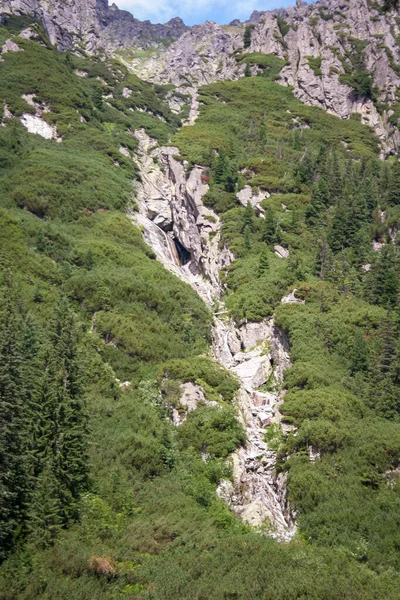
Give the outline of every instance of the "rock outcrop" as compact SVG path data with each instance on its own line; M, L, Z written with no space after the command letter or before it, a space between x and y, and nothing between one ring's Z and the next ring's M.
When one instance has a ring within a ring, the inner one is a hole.
M359 114L362 122L373 128L380 139L383 153L397 152L400 144L400 135L397 124L392 122L393 112L390 107L397 102L397 90L400 84L400 74L398 66L400 58L400 48L398 42L400 31L398 21L392 13L383 14L378 5L373 5L366 0L330 0L309 4L300 2L294 7L271 12L257 13L252 21L251 43L247 50L243 48L244 25L236 21L227 27L210 22L190 28L160 56L154 57L133 66L140 76L161 83L196 86L224 79L232 80L242 76L244 69L235 59L235 53L259 53L276 55L286 62L281 72L280 84L293 86L295 95L305 103L320 107L346 120L354 114ZM372 92L364 94L350 85L345 75L354 72L357 67L351 62L358 49L362 55L366 71L370 73L377 92L375 102L371 98ZM380 113L377 107L377 99L380 104ZM387 106L386 110L381 110L381 106Z
M51 42L63 50L70 48L77 42L84 43L88 51L93 52L102 47L111 50L121 47L129 47L134 46L144 49L163 40L168 42L176 39L188 29L180 18L171 19L167 24L152 24L148 21L140 21L127 11L121 10L114 4L108 7L108 0L53 0L49 2L45 0L2 0L0 8L0 17L10 14L28 14L42 21Z
M277 454L265 440L268 426L280 428L281 418L279 407L283 399L283 394L280 390L284 372L290 365L288 341L286 337L274 324L273 320L256 323L251 323L236 327L232 321L224 322L216 317L213 332L213 346L215 358L228 369L237 375L241 383L238 399L239 417L246 431L248 441L245 447L241 448L233 455L234 477L234 485L227 481L222 481L217 492L244 521L253 526L269 526L271 535L281 540L290 540L295 532L294 517L287 502L285 478L276 473ZM273 391L261 392L256 389L269 380ZM237 352L239 346L243 351Z
M188 283L196 290L206 303L210 305L220 297L221 291L219 272L232 262L233 256L226 247L220 247L220 225L218 216L203 204L202 199L208 189L202 167L196 166L187 174L186 165L179 157L179 149L172 147L159 147L142 129L135 132L139 145L136 160L140 168L141 180L137 192L138 212L131 212L131 216L142 228L146 240L166 267Z
M241 385L237 401L238 416L246 431L248 441L245 447L238 450L233 456L234 470L234 485L227 481L221 482L218 493L244 521L254 526L269 525L272 535L282 540L290 540L295 530L294 521L286 500L285 480L275 472L277 452L270 448L265 438L269 426L280 427L279 406L282 400L280 389L284 370L290 365L287 339L275 326L272 320L259 323L246 323L238 327L230 320L223 320L220 314L226 314L221 299L222 287L219 276L220 270L229 265L233 258L228 249L220 247L220 218L203 204L202 199L208 188L207 182L202 180L203 167L196 166L188 173L183 162L177 157L178 149L171 147L159 147L142 129L135 132L139 144L136 160L142 176L137 191L138 210L130 213L131 219L140 226L144 237L164 266L192 286L210 307L218 306L212 331L214 358L238 377ZM171 408L171 418L178 427L185 419L188 413L200 404L210 404L199 386L191 383L181 385L180 406ZM263 392L256 389L271 379L273 392Z
M245 67L234 59L237 53L259 53L276 55L286 61L279 81L284 85L293 86L295 95L305 103L321 107L345 120L357 113L363 122L373 128L380 139L383 153L396 152L400 145L400 132L391 107L397 103L397 90L400 85L400 48L398 42L400 30L395 13L383 13L379 5L365 0L329 0L313 3L298 2L296 6L269 12L254 12L247 23L252 25L250 46L244 50L244 25L235 19L228 27L208 22L188 28L178 17L163 25L154 25L147 21L142 22L113 5L109 7L108 0L55 0L50 3L46 0L3 0L0 10L0 17L9 14L30 14L42 20L51 41L61 49L69 48L78 42L91 52L104 48L111 53L126 48L140 49L154 47L154 52L140 58L135 55L123 57L124 62L143 79L188 87L195 91L198 86L220 80L232 80L242 76ZM358 52L363 58L365 71L372 75L372 86L369 91L357 90L348 77L359 67L351 61Z

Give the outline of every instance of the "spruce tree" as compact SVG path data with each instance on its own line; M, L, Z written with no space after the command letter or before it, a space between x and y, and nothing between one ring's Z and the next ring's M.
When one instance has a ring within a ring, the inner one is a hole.
M392 166L390 171L389 178L387 194L387 198L389 203L393 205L400 204L400 164L397 160Z
M277 237L278 223L270 206L266 208L265 215L262 231L262 240L268 245L275 243L277 241Z
M246 249L249 250L250 250L251 246L251 233L249 225L246 225L244 229L244 244Z
M364 335L358 328L353 339L352 353L350 370L351 374L355 374L357 372L366 372L368 369L368 358L367 347Z
M269 261L268 252L266 248L264 248L261 253L259 259L258 273L258 277L261 277L266 274L269 270Z
M228 159L225 151L222 147L219 152L218 156L215 162L215 165L213 170L214 180L216 184L224 184L228 171Z
M375 303L385 307L395 308L398 304L399 290L399 279L396 270L396 260L395 249L392 244L387 244L382 249L378 259L369 273L367 294Z
M398 368L399 348L392 318L392 314L389 312L380 327L380 346L375 355L371 371L370 382L370 393L369 395L370 405L385 417L390 419L397 418L400 413L400 389L398 385Z
M252 232L254 227L254 210L250 202L248 202L245 209L243 219L243 232L248 228L250 232Z
M88 426L83 397L82 375L80 367L78 333L75 317L69 307L66 298L62 298L57 306L55 316L51 328L51 339L54 349L54 354L57 366L56 389L56 404L51 420L52 431L51 448L54 474L59 483L59 496L61 505L63 509L63 521L67 522L76 515L76 503L82 491L87 488L88 464L87 450L88 438Z
M326 209L328 205L329 201L329 192L327 184L325 179L321 178L318 183L315 184L313 190L311 203L307 205L306 210L306 218L307 222L313 225L317 224L321 218L322 214Z
M0 507L0 559L4 558L10 549L24 518L28 488L26 449L26 439L27 433L25 407L25 400L26 388L24 380L23 358L22 319L17 309L17 300L13 292L11 283L6 288L2 304L2 309L0 315Z
M59 487L59 482L54 473L54 469L50 456L48 461L37 478L35 488L33 492L28 515L29 519L28 526L28 530L31 539L38 547L45 547L51 544L61 529L63 524L62 518L63 510L60 502Z

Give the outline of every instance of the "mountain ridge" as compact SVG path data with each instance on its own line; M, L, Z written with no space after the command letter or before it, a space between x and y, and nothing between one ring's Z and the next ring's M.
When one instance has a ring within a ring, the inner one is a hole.
M118 9L115 4L108 6L107 0L55 2L50 7L42 0L6 0L0 14L32 14L41 19L52 43L62 50L74 47L94 53L104 51L117 55L131 71L143 79L157 83L192 88L192 96L198 86L221 80L234 79L243 76L248 60L251 75L263 74L257 55L274 55L285 62L278 79L281 84L293 86L295 95L305 103L320 107L346 120L355 114L365 124L373 128L381 142L383 156L397 151L400 145L400 135L397 127L400 115L397 91L400 86L400 29L395 14L384 12L382 8L366 0L332 0L310 4L300 2L290 8L264 12L254 11L246 23L235 20L229 25L219 25L211 21L188 28L178 16L162 26L136 20L129 12Z

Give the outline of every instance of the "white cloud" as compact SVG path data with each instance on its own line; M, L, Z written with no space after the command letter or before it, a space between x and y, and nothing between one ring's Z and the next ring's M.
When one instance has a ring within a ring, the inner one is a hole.
M137 18L142 20L148 19L154 23L163 23L174 17L179 16L188 24L199 23L203 22L208 19L227 23L236 18L243 20L247 19L253 10L267 10L292 3L288 0L195 0L155 0L114 0L119 7L129 11Z

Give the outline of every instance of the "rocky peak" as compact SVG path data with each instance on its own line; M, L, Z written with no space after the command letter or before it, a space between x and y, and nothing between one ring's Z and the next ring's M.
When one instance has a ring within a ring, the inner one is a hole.
M29 14L42 21L52 43L56 44L61 50L71 48L75 42L83 40L88 51L94 52L101 47L105 47L110 50L117 47L134 45L141 48L146 48L161 40L175 40L188 29L179 17L172 19L166 24L152 24L148 21L140 21L127 11L121 10L114 4L108 6L108 0L54 0L50 3L46 0L2 0L0 10L0 17L9 14Z
M383 154L398 150L400 137L391 106L397 104L397 91L400 85L400 48L398 41L400 34L399 24L393 13L385 13L364 0L329 0L310 4L298 1L296 6L262 13L255 11L248 22L253 24L250 47L243 49L244 24L234 20L228 27L209 22L191 28L177 40L155 61L150 60L138 66L138 75L161 83L190 84L194 87L223 79L234 79L243 75L244 65L235 61L235 54L251 53L276 55L286 62L280 74L280 83L294 87L294 94L305 103L321 107L341 118L348 119L354 114L359 114L362 122L372 127L380 138ZM357 77L365 80L370 79L369 88L358 85Z

